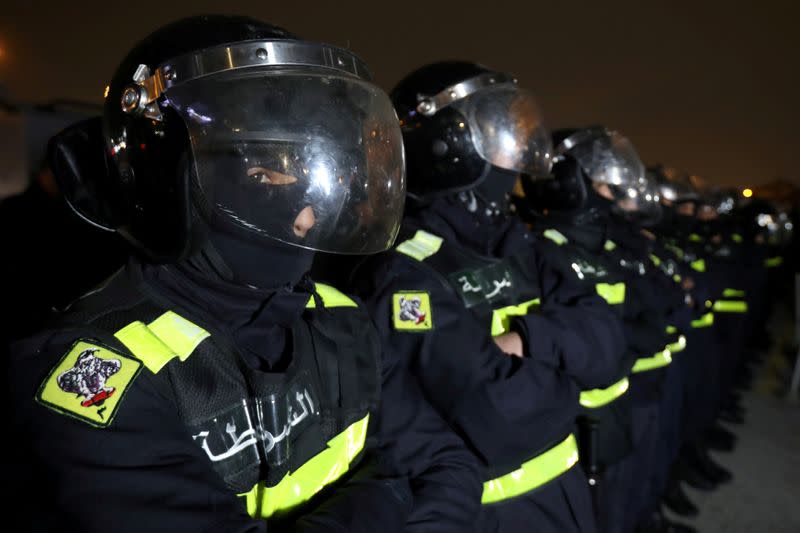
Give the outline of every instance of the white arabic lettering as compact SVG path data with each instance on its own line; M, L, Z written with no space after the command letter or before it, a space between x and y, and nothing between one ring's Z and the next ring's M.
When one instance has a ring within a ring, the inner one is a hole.
M458 278L458 281L462 283L462 292L480 292L481 290L479 286L472 285L466 276L462 276Z
M494 287L495 287L493 291L485 295L488 300L489 299L495 296L500 293L503 288L511 287L511 281L505 278L500 281L493 281Z

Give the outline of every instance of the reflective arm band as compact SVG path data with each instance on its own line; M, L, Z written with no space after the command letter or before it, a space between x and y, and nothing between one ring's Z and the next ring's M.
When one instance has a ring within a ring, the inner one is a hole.
M616 243L610 240L606 240L604 244L604 250L607 251L613 251L617 247Z
M713 312L709 312L704 315L698 319L691 322L691 326L694 328L700 328L709 327L714 324L714 319Z
M369 420L369 414L362 419L352 424L328 442L328 447L298 467L295 471L287 473L278 484L272 487L266 487L262 481L255 485L249 492L238 495L246 499L247 513L254 518L267 518L277 511L287 510L310 499L327 485L333 483L349 470L350 464L364 447Z
M442 238L422 230L417 230L414 237L399 244L396 248L397 251L413 258L419 261L423 261L427 258L435 254L441 247L443 240Z
M665 349L664 351L658 352L651 357L641 358L637 360L632 370L634 374L648 371L664 367L670 364L672 360L670 349Z
M728 298L743 298L746 296L746 292L743 290L739 290L730 288L726 288L723 292L723 297Z
M695 233L693 233L689 235L689 240L692 242L702 242L703 240L703 238L699 235Z
M737 243L742 243L743 241L743 236L737 233L735 233L731 235L733 241Z
M566 439L549 450L522 464L520 468L514 471L493 480L485 482L481 500L481 504L491 504L512 498L529 492L564 474L576 464L579 458L577 443L574 435L570 434Z
M716 300L713 305L713 309L715 312L730 313L746 313L748 309L747 302L743 301L731 300Z
M580 405L586 408L592 409L601 407L610 403L624 394L629 389L629 379L626 377L604 389L596 389L580 392Z
M656 267L660 266L662 261L661 260L659 257L653 254L649 254L649 256L652 262Z
M551 228L552 229L547 229L541 234L546 238L550 240L560 246L568 242L568 239L562 234L556 230Z
M182 317L172 311L167 311L147 325L140 321L133 322L116 332L115 336L154 374L159 372L165 364L175 357L184 362L202 341L210 335L207 331Z
M605 299L608 304L613 305L624 304L626 291L626 286L624 282L613 284L599 283L595 286L598 294Z
M320 283L315 283L315 290L322 300L324 308L341 307L357 307L357 303L347 296L331 286ZM313 309L316 307L316 303L312 295L306 305L306 309Z
M541 299L537 298L517 305L509 306L494 310L492 314L491 334L493 337L508 332L510 328L511 317L516 316L523 316L528 314L532 308L538 307Z
M702 272L701 273L706 271L706 265L704 259L699 259L690 263L691 268L698 272Z
M764 266L768 268L774 268L780 266L783 262L783 257L779 256L769 258L764 261Z

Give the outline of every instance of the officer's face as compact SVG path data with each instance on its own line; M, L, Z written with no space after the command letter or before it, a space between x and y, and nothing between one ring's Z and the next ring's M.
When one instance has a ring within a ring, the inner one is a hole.
M286 173L260 166L254 166L247 169L247 175L258 184L269 187L298 187L298 177ZM294 234L300 238L304 238L310 229L314 226L316 219L314 211L311 206L306 206L297 214L292 223L292 229Z

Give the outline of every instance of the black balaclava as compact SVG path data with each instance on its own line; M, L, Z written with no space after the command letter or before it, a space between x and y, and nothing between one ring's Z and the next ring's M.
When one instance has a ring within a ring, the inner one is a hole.
M507 212L509 204L510 195L519 176L519 172L506 170L492 165L487 171L486 175L479 185L473 188L474 195L484 204L482 206L488 216L496 216Z

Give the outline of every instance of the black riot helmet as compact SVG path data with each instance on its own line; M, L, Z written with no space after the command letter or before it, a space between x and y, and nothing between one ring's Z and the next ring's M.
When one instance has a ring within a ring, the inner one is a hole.
M421 200L472 189L482 184L491 174L511 176L511 186L519 173L535 176L548 176L550 168L551 142L537 103L531 92L519 87L514 76L490 70L474 63L458 61L443 61L421 67L404 78L390 94L400 119L408 162L408 193L411 198Z
M188 256L202 240L205 225L241 233L251 239L267 238L309 249L343 253L370 253L387 249L395 238L403 208L405 180L402 141L395 114L387 95L373 83L365 64L350 52L323 44L304 41L282 29L247 17L205 16L186 18L159 29L140 42L123 60L107 89L103 125L109 176L98 187L111 218L96 222L116 229L154 260L168 262ZM301 212L307 222L303 229L296 224Z

